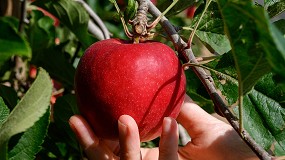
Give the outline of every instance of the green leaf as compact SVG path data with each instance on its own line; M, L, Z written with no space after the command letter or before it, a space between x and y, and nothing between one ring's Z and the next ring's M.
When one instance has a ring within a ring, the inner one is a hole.
M52 84L49 76L45 70L40 69L38 75L36 79L30 88L14 109L12 111L9 116L6 120L0 127L0 149L4 148L9 139L13 136L17 134L25 131L29 128L34 125L35 122L39 120L46 111L49 105L51 95L52 91ZM3 154L5 153L0 153L0 155Z
M285 11L285 1L281 1L277 2L272 5L268 7L268 12L270 17L274 17L280 14Z
M255 90L262 93L267 95L269 99L270 98L273 99L278 103L284 108L285 108L285 98L284 93L285 95L285 90L280 87L275 83L277 83L274 79L274 74L270 73L262 77L257 83L254 87Z
M5 120L6 120L9 115L10 111L9 109L5 104L3 99L2 98L1 96L0 98L0 127L2 125Z
M30 26L28 29L28 35L30 44L33 51L33 58L37 52L41 52L41 51L54 45L55 37L55 28L53 25L53 20L49 17L44 15L41 11L33 10L31 14Z
M8 87L4 85L0 85L0 95L3 99L9 108L11 109L15 107L18 101L18 97L16 92L15 91L12 87Z
M112 3L116 3L116 0L108 0Z
M210 45L215 52L221 55L227 52L231 49L230 44L226 36L222 34L218 34L210 32L201 31L197 30L195 34L204 42Z
M280 0L264 0L263 5L267 8L272 5L273 5Z
M135 16L138 6L135 0L128 0L128 4L124 12L124 17L125 21L127 21L131 19Z
M263 8L254 6L251 1L242 1L222 0L218 0L219 4L223 18L225 26L226 32L230 41L232 48L232 53L234 58L237 71L238 75L238 79L242 94L244 94L251 90L259 78L271 71L271 68L268 61L271 58L266 56L275 55L280 55L280 52L275 48L277 47L274 43L274 36L270 35L270 29L272 26L269 19L266 15Z
M277 144L282 148L284 155L285 153L285 139L284 141L285 133L285 109L280 106L275 100L268 97L264 94L253 89L244 99L244 112L245 116L244 117L245 127L248 132L253 136L254 140L267 150L271 147Z
M79 113L77 106L75 95L70 94L58 98L54 106L54 120L57 127L61 129L64 133L65 137L64 135L63 137L68 144L74 148L77 149L78 147L77 141L75 136L69 125L69 121L70 117L76 114L80 114Z
M47 133L47 131L49 124L50 110L48 109L44 115L30 128L22 135L19 141L9 153L9 160L29 159L35 159L35 155L40 151L41 147L42 144Z
M16 55L22 56L31 57L31 50L28 43L24 38L24 37L20 35L14 27L11 21L7 20L7 18L0 18L0 31L1 29L0 36L0 67L2 66L5 61L11 57L11 56Z
M212 47L208 50L215 50L212 52L216 52L221 55L227 52L231 49L230 43L226 36L224 32L223 20L220 14L219 7L218 9L217 3L213 2L212 2L208 8L208 9L202 18L198 27L197 31L195 32L196 36L200 38L204 43L206 43ZM193 28L201 17L202 13L201 13L196 16L195 16L193 20L192 25Z
M238 91L238 86L237 73L233 63L235 63L232 54L229 52L223 55L211 62L206 64L206 66L217 71L218 72L213 73L212 77L216 83L217 88L221 91L229 105L231 105L237 102L239 96Z
M37 1L33 2L33 4L46 10L52 14L56 17L75 34L81 43L83 44L84 48L86 48L95 42L95 38L91 36L88 32L88 26L89 16L84 7L75 1L71 0L57 0L55 1L43 0L41 1Z
M275 22L274 21L274 25L276 25L276 26L280 31L281 32L282 32L284 38L285 36L285 20L283 19L281 19L279 20Z
M284 90L277 86L273 79L273 74L271 73L264 76L258 81L254 87L249 93L244 96L243 113L243 121L245 129L253 138L257 143L267 150L276 145L278 147L278 154L282 151L283 155L285 152L284 144L285 128L285 111ZM233 67L234 63L231 54L226 53L218 59L206 65L210 68L217 71L212 75L216 85L218 88L226 98L230 105L231 104L235 103L238 97L238 82L235 68Z
M50 75L50 76L54 78L63 84L64 86L65 87L69 89L73 89L75 70L75 69L66 59L63 52L62 51L62 46L55 46L57 47L48 48L44 50L39 53L36 53L37 57L33 57L31 64L32 63L36 65L36 66L43 67Z
M209 113L213 113L214 112L214 108L213 103L208 94L205 88L199 79L192 70L188 70L185 72L186 76L187 83L186 90L187 94L200 106Z
M273 25L269 23L268 26L269 26L268 30L265 30L267 34L264 34L262 38L264 39L263 43L262 44L267 52L267 58L273 70L285 79L285 71L284 73L285 67L285 39L277 28Z

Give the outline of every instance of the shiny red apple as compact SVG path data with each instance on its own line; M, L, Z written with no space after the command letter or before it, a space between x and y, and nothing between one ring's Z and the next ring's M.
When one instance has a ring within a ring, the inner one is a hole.
M75 89L79 110L91 126L94 132L98 137L107 139L118 140L118 132L117 121L120 116L125 114L133 117L138 124L141 141L147 141L158 137L161 131L162 122L164 117L168 116L176 118L179 112L184 99L185 89L186 82L184 72L178 59L174 51L166 45L158 42L150 41L134 44L129 41L114 39L110 39L93 43L85 52L78 65L75 78Z

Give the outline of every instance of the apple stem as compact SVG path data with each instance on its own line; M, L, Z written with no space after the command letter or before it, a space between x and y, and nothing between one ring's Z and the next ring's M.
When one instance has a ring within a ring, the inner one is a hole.
M168 8L162 13L150 24L148 24L148 20L147 16L148 10L148 3L153 3L148 0L138 0L138 4L139 4L135 18L129 22L133 27L133 39L134 43L139 43L139 41L144 40L151 39L154 35L154 33L151 33L150 30L154 28L158 24L161 19L178 1L179 0L174 0Z
M256 143L252 137L251 137L245 129L241 133L239 129L239 124L236 118L229 110L227 106L221 97L217 92L215 85L211 76L207 74L203 68L197 66L193 66L192 69L203 84L207 90L214 104L216 112L222 114L243 140L252 150L260 159L267 160L271 159L272 157L266 150ZM168 21L166 17L162 17L160 21L160 22L162 26L173 43L174 46L178 53L179 58L185 63L190 62L188 63L199 64L194 55L191 46L189 47L186 42L182 39L176 31L172 24ZM151 3L148 3L149 7L149 12L155 17L161 16L161 12L157 9L157 7Z
M138 4L139 4L136 15L134 19L128 22L132 25L133 35L133 37L134 43L138 43L140 40L141 39L147 39L152 36L151 35L149 31L150 30L149 28L147 15L148 9L148 1L146 0L138 0Z

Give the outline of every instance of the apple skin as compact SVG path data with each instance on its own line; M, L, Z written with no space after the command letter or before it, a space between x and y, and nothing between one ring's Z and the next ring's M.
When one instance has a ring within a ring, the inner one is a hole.
M158 42L150 41L137 44L118 39L109 39L94 43L86 50L77 67L75 78L75 89L79 110L83 116L91 126L96 136L106 139L113 140L118 140L118 131L117 120L122 115L129 115L133 117L138 125L141 141L148 141L160 136L162 122L164 117L171 117L176 118L180 111L181 106L184 100L186 81L185 75L180 63L174 51L166 45Z

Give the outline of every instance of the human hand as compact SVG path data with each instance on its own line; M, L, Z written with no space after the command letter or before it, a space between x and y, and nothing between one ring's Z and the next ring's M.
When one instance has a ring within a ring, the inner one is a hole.
M119 135L119 139L120 143L116 141L106 140L102 140L97 137L94 134L92 130L88 124L82 116L78 115L75 115L70 118L69 123L79 142L88 159L93 160L115 160L120 158L127 160L135 159L140 159L141 155L140 154L140 142L137 125L135 121L130 116L124 115L120 117L118 121Z
M251 160L258 159L255 154L243 141L232 127L224 122L219 120L206 112L202 108L195 104L193 102L187 95L185 101L177 120L177 122L181 124L187 131L191 138L191 141L183 147L179 148L179 151L178 151L180 159L207 160L209 159L214 160Z
M78 139L88 158L92 160L98 159L102 160L106 159L121 159L125 160L148 159L174 160L179 159L196 159L200 160L207 159L215 159L219 160L226 159L257 159L256 156L229 125L213 117L198 106L192 102L192 101L187 95L177 120L187 131L191 137L191 141L186 146L178 148L178 129L176 121L170 117L165 118L163 122L162 133L160 141L159 148L154 148L150 149L144 148L140 148L139 134L137 125L131 117L126 115L121 116L118 121L119 133L119 142L114 142L105 140L101 140L96 137L87 123L81 116L73 116L70 120L70 124Z

